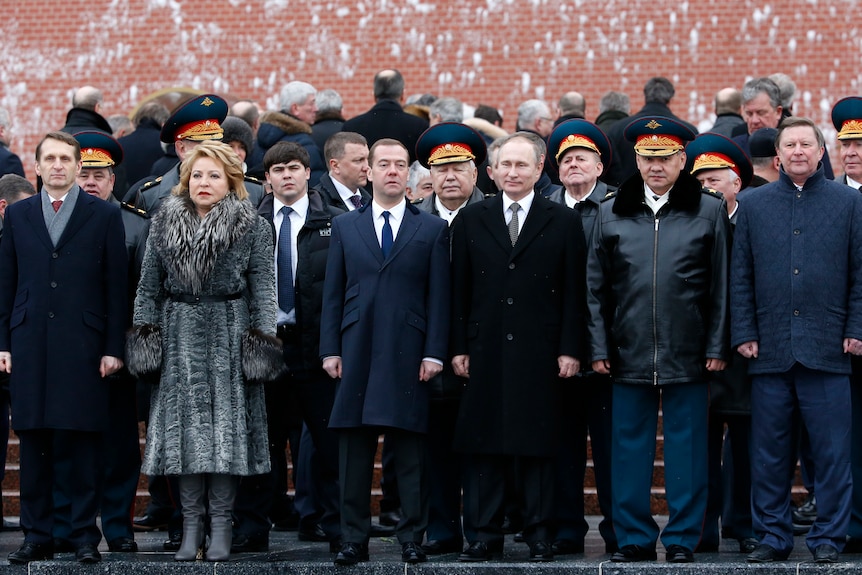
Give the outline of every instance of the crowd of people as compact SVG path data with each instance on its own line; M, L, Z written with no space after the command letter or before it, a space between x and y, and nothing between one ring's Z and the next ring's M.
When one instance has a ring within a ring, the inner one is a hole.
M128 124L100 115L103 97L94 87L76 89L65 127L44 136L35 150L36 187L26 180L19 157L0 145L0 150L0 349L3 438L12 426L19 438L22 545L7 558L22 565L71 550L79 563L99 563L102 537L112 553L136 553L135 531L168 529L164 548L178 561L225 561L233 554L268 551L271 529L296 529L300 540L327 543L337 566L367 561L370 537L393 535L407 564L453 553L464 563L499 558L507 532L526 544L530 562L584 552L584 478L590 444L606 551L614 562L656 561L659 540L669 563L687 563L732 537L752 564L786 559L801 532L816 563L835 563L841 554L862 552L862 218L862 97L844 97L831 110L842 174L836 179L818 125L792 114L793 82L781 73L716 93L714 127L703 133L671 112L674 85L661 76L644 84L644 107L631 115L626 94L607 92L594 123L585 119L585 99L575 91L561 95L556 112L543 100L525 100L510 134L497 110L425 94L405 100L405 80L397 70L382 70L374 77L374 107L345 121L339 93L293 80L279 93L279 109L263 112L250 100L229 103L215 93L196 96L169 110L155 100L140 106ZM649 505L661 412L668 522L660 529ZM372 521L369 498L379 437L385 437L379 522ZM131 519L139 473L148 475L150 499L144 516ZM790 490L798 460L809 497L794 508ZM141 460L137 421L146 422L146 447ZM9 116L0 109L0 141L4 142ZM288 497L288 451L296 496Z

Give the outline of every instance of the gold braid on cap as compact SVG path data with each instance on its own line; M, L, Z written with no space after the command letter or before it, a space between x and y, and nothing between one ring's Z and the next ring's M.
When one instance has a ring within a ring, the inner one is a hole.
M862 139L862 120L856 119L852 119L844 122L841 129L837 135L837 140L852 139Z
M727 157L716 153L709 152L700 155L695 159L691 173L693 174L702 170L729 168L733 170L738 176L741 175L736 164Z
M472 152L471 148L465 144L459 143L447 143L436 147L432 151L428 160L428 165L433 165L445 163L462 162L475 159L475 155Z
M223 130L216 119L207 119L207 120L195 121L180 127L176 132L176 140L188 139L199 141L214 139L223 139Z
M601 157L601 153L595 143L585 136L578 134L570 134L561 142L555 157L558 161L565 151L573 147L585 148L593 151Z
M680 140L668 135L648 134L639 137L634 147L635 151L639 154L649 156L669 155L685 148Z
M97 148L88 147L81 150L81 160L84 167L107 167L115 165L115 162L111 155L105 150Z

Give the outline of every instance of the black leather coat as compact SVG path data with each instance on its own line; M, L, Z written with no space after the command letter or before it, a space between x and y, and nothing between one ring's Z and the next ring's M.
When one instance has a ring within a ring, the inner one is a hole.
M610 359L612 373L618 382L657 385L706 381L705 363L707 358L727 359L729 334L728 311L728 268L730 229L724 200L713 192L704 190L696 179L683 171L671 191L668 202L655 216L644 200L644 184L639 174L628 179L615 194L602 202L593 232L588 258L588 289L589 327L593 360Z

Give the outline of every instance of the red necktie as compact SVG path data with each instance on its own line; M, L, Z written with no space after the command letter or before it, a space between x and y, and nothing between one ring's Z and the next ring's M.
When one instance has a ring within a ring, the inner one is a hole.
M64 201L58 200L51 202L53 208L56 213L60 208L63 202Z

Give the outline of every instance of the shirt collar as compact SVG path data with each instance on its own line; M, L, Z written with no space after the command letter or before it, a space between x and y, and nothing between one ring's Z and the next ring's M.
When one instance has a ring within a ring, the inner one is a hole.
M530 208L535 196L534 190L531 190L528 194L517 202L522 210L526 213L529 213ZM509 211L511 204L515 202L506 194L502 192L503 210L504 214Z
M390 212L390 217L393 217L400 221L403 218L406 207L406 202L403 198L398 204L391 208L386 209L381 206L375 201L372 200L371 207L374 219L380 218L384 210Z
M303 221L304 219L305 221L309 205L309 200L307 192L304 196L297 200L290 206ZM273 196L273 204L274 214L278 214L285 205L277 197Z
M354 190L351 190L339 181L330 175L330 178L336 190L343 201L348 202L350 197L357 195L358 191Z

